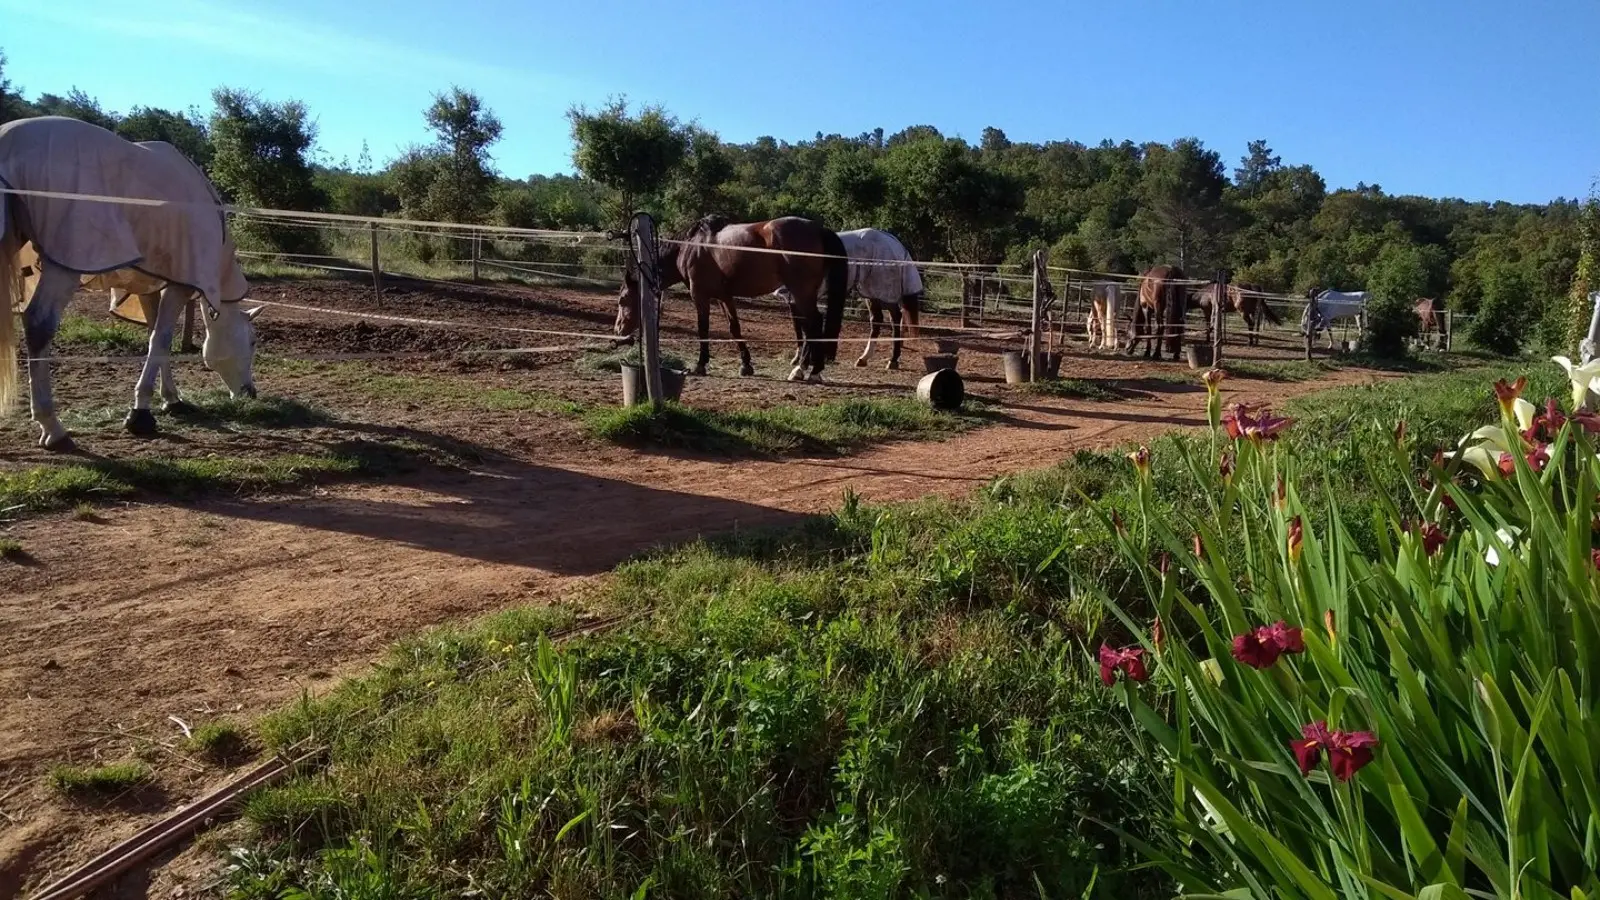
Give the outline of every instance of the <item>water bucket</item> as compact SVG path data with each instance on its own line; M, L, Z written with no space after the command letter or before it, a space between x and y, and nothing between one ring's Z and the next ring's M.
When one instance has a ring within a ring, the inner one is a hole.
M944 369L956 369L958 364L958 355L953 353L943 353L924 356L925 372L934 373Z
M964 400L964 382L960 375L951 367L926 374L919 382L917 388L917 397L923 402L936 409L952 411L960 408Z
M957 354L960 349L960 344L956 339L944 338L936 338L935 343L939 354Z
M1210 345L1204 344L1192 343L1185 346L1186 359L1190 368L1194 369L1210 367L1213 361L1213 349Z
M649 402L644 366L624 362L621 367L624 406L638 405ZM662 366L661 371L662 388L666 400L677 401L681 396L688 373Z
M1026 354L1022 351L1010 351L1002 354L1002 361L1006 384L1027 383L1029 368Z
M1059 377L1063 354L1059 352L1041 352L1037 354L1038 360L1038 369L1044 379L1055 379Z

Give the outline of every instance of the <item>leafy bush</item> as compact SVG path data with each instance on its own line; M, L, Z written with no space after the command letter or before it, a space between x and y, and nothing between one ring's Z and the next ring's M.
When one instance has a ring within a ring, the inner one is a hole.
M1532 285L1520 266L1508 263L1500 263L1490 268L1483 276L1483 298L1476 316L1471 324L1469 335L1474 344L1501 355L1512 356L1520 352L1529 314L1532 304Z
M1428 275L1422 252L1411 243L1395 243L1385 246L1373 266L1367 283L1373 296L1366 309L1368 336L1372 352L1382 357L1395 358L1407 355L1407 340L1419 334L1419 324L1415 311L1415 302L1426 294L1428 286Z
M1216 473L1215 456L1191 458L1183 489L1207 498L1205 515L1170 517L1155 512L1153 486L1145 491L1144 515L1119 529L1107 511L1101 519L1127 563L1138 566L1159 630L1105 598L1137 637L1135 646L1101 651L1120 695L1148 735L1149 764L1170 766L1172 815L1170 830L1147 848L1150 857L1191 891L1258 897L1583 897L1600 892L1600 790L1594 753L1600 745L1600 579L1593 527L1600 470L1594 440L1600 417L1568 422L1551 402L1542 414L1501 381L1501 424L1473 432L1466 448L1415 473L1406 438L1366 457L1371 482L1408 484L1378 510L1376 553L1363 552L1336 514L1320 528L1296 486L1308 460L1269 441L1233 440L1239 464L1231 479ZM1149 561L1158 553L1194 583L1159 572Z

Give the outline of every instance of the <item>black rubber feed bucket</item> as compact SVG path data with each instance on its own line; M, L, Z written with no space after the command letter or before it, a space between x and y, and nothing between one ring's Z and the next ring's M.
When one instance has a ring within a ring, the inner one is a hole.
M924 355L925 372L932 373L945 369L955 369L958 365L958 355L950 353Z
M1211 367L1213 359L1213 347L1208 344L1192 343L1185 346L1185 352L1189 367L1195 369Z
M624 363L621 367L624 406L645 404L649 401L643 365ZM676 401L680 399L685 384L687 372L661 367L662 388L666 400Z
M960 375L953 369L946 368L926 375L919 382L917 388L917 397L923 402L936 409L950 411L958 410L964 401L964 382Z

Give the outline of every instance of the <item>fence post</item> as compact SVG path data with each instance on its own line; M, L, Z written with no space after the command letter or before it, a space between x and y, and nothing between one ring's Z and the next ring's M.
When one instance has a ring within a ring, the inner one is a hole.
M1030 366L1029 373L1030 381L1036 382L1041 380L1040 371L1043 367L1044 360L1040 350L1041 325L1045 300L1045 291L1048 275L1045 269L1046 250L1042 249L1034 250L1032 259L1033 267L1032 311L1029 341Z
M1216 301L1213 306L1212 357L1212 367L1220 367L1223 359L1225 336L1225 313L1228 302L1229 273L1226 269L1220 268L1215 273Z
M382 286L382 280L379 255L377 223L369 223L370 241L370 266L374 290L381 298Z
M180 346L180 352L191 353L197 351L193 341L194 321L194 314L197 297L191 296L187 302L185 308L182 340Z
M474 284L478 283L480 279L479 272L480 248L480 236L475 230L472 235L471 252L471 277Z
M1306 361L1312 361L1312 352L1313 338L1318 322L1318 317L1316 295L1316 288L1311 288L1308 292L1307 306L1303 314L1303 323L1302 328L1304 343L1304 357Z
M641 353L647 392L653 411L660 412L664 398L659 352L659 273L656 249L656 237L653 220L648 213L638 213L633 217L631 232L636 278L640 288L640 319Z
M1446 309L1443 314L1444 328L1444 332L1441 343L1444 352L1448 352L1451 350L1454 330L1453 321L1453 310Z
M960 324L963 329L970 327L970 311L973 280L970 271L963 270L961 275L962 281L962 292L960 318Z

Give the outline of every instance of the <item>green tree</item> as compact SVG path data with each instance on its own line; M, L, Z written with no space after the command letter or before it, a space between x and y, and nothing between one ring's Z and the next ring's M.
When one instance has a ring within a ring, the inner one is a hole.
M668 183L665 200L669 222L675 226L685 226L702 216L714 212L730 215L731 200L724 187L734 176L734 165L716 134L694 126L685 128L687 139L686 154Z
M109 130L116 130L118 117L115 113L104 110L96 99L74 86L65 97L49 93L41 94L33 104L38 115L63 116L82 120Z
M1399 358L1406 355L1408 339L1417 335L1420 326L1415 312L1415 301L1426 294L1428 282L1427 264L1423 252L1411 243L1394 242L1385 247L1372 267L1368 285L1371 296L1366 309L1367 338L1372 352L1382 357Z
M7 58L3 50L0 50L0 124L38 114L24 99L19 89L15 88L6 73Z
M1198 140L1185 137L1169 147L1154 145L1148 151L1140 187L1141 206L1134 218L1133 224L1146 259L1154 263L1171 262L1185 268L1201 268L1221 261L1225 226L1222 204L1225 181L1221 158L1216 152L1206 150Z
M626 98L618 97L593 113L581 106L569 108L568 117L575 147L573 157L576 168L585 176L613 190L617 197L609 218L624 229L641 200L660 193L683 161L689 149L689 136L685 128L660 106L646 106L636 115L629 115Z
M1600 289L1600 188L1594 188L1583 208L1580 229L1580 253L1568 296L1566 322L1566 343L1569 357L1587 336L1594 306L1589 299L1589 294Z
M1248 143L1246 156L1242 158L1241 166L1234 170L1234 183L1239 191L1247 196L1253 195L1264 187L1269 177L1282 168L1281 158L1273 153L1266 140L1253 140Z
M158 108L135 106L117 122L115 131L130 141L162 141L171 144L202 168L210 167L213 152L205 121L196 110L181 113Z
M213 150L210 173L214 183L223 196L243 206L295 210L320 210L327 200L317 186L307 155L315 142L316 127L300 101L269 102L252 92L220 87L212 93L215 106L209 125ZM248 223L240 228L244 236L257 238L278 249L288 252L316 252L322 245L319 235L309 228Z
M1469 329L1469 336L1473 343L1487 350L1507 356L1514 355L1520 352L1529 320L1531 283L1522 266L1511 262L1499 261L1482 273L1482 301Z

